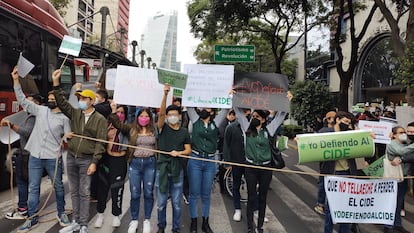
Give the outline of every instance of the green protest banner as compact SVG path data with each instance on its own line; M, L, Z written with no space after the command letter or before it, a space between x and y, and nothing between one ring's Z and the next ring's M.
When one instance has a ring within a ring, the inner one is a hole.
M367 176L369 176L382 177L383 175L384 170L383 165L383 160L384 156L381 156L381 157L372 163L367 167L362 170Z
M187 84L188 75L186 74L175 71L165 69L157 68L158 76L158 80L160 84L168 84L173 87L176 87L181 89L185 89Z
M174 88L173 91L173 97L180 97L181 99L182 95L182 91L183 90L179 89Z
M299 159L299 163L326 161L366 157L373 157L375 150L374 143L369 130L353 130L351 131L334 132L326 133L297 135Z

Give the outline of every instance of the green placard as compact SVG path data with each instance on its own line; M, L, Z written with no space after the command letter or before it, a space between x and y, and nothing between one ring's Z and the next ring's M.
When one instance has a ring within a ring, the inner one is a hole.
M382 177L383 175L384 170L383 165L383 160L384 156L381 156L381 157L372 163L367 167L362 170L367 176L369 176Z
M186 87L188 76L187 74L182 73L175 71L165 69L157 68L158 75L158 79L159 83L163 84L167 84L166 83L173 87L176 87L181 89L185 89Z
M182 97L182 92L184 92L180 89L178 89L174 88L173 91L173 96L176 97Z
M366 157L371 157L374 155L375 149L374 143L369 131L365 130L353 130L351 131L347 131L330 133L308 134L297 135L298 143L299 163L326 161L355 158Z
M238 45L215 45L214 61L219 62L254 62L255 60L255 46L251 45L240 46Z

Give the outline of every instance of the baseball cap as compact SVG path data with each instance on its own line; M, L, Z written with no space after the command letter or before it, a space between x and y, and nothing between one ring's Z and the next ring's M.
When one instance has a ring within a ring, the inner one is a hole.
M84 90L80 92L76 92L75 95L84 97L89 98L93 100L95 100L96 96L95 92L92 92L94 91L88 89L84 89Z

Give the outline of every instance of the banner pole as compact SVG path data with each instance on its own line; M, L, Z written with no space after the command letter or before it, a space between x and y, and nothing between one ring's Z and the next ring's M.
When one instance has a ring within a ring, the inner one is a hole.
M61 70L66 61L68 57L68 55L67 53L59 69L60 70Z

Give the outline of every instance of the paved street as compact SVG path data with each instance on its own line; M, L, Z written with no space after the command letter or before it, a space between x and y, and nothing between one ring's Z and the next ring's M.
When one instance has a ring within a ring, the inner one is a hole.
M268 202L266 215L270 221L264 225L265 232L272 233L318 233L323 232L323 217L317 214L313 210L316 198L316 187L317 177L293 174L289 173L274 172L272 183L268 195ZM246 222L244 218L239 222L232 221L233 210L231 198L225 194L221 194L218 185L215 185L212 195L212 199L210 219L211 225L215 233L229 233L233 232L238 233L246 232ZM130 195L129 194L129 182L125 187L121 227L115 229L111 227L112 220L110 212L110 201L108 201L105 220L103 228L97 229L93 227L96 216L96 203L91 203L91 218L89 226L89 232L93 233L126 232L130 221L129 206ZM12 204L9 191L5 191L0 194L0 212L2 217L0 219L0 232L15 232L18 226L24 222L21 220L8 220L3 217L5 212L11 208ZM284 154L287 165L287 169L308 172L317 172L317 164L295 165L297 161L297 153L293 150L287 150ZM60 227L54 218L55 212L41 218L42 223L30 232L37 233L45 233L43 232L55 233L59 231ZM403 219L403 225L414 233L414 204L413 197L407 196L405 206L408 215ZM190 219L188 209L183 201L182 228L183 233L189 232ZM367 225L360 225L362 233L378 233L382 232L382 226L378 225L366 224ZM42 199L45 199L50 186L48 181L44 180L42 186ZM70 196L68 191L67 182L65 182L66 198L66 208L70 210L71 206ZM151 223L153 227L152 232L156 232L156 206L152 213ZM44 212L45 213L55 210L54 196L53 194L50 203ZM167 221L171 225L171 205L167 211ZM140 216L139 228L138 232L142 232L142 216ZM246 206L242 205L243 217L245 217ZM166 232L170 232L172 226L168 224ZM201 219L199 219L199 232L201 232Z

